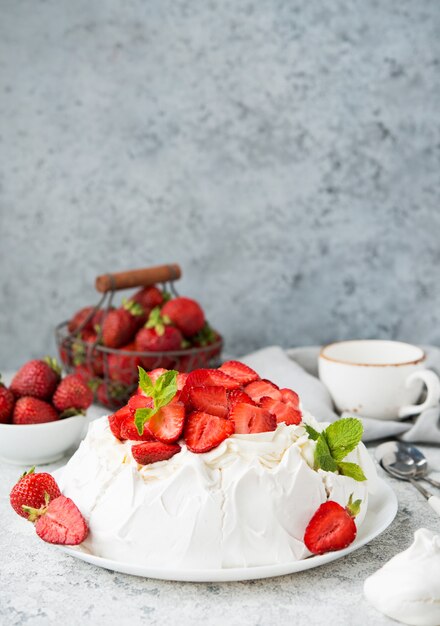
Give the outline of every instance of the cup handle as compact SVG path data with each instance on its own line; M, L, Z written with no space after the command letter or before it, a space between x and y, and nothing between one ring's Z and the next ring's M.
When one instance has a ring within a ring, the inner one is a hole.
M421 413L423 411L439 404L440 400L440 380L436 373L430 370L420 370L412 373L405 382L407 388L416 380L419 379L423 381L427 388L427 395L425 400L422 404L417 404L404 406L399 409L399 417L402 418Z

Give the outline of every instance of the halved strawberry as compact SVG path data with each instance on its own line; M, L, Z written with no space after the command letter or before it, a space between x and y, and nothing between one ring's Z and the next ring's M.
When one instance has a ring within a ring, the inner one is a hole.
M143 433L140 435L134 422L134 417L135 416L131 415L125 419L121 424L120 433L122 440L139 441L154 441L155 437L149 428L148 424L145 423Z
M282 395L277 385L266 379L262 379L251 383L244 388L244 390L254 401L258 403L262 397L267 396L277 400L282 400Z
M239 403L243 403L252 405L256 405L249 395L240 389L235 389L227 392L228 398L228 407L230 411L234 405Z
M260 401L260 406L268 410L276 416L277 423L283 422L289 425L295 424L296 425L300 423L302 418L301 411L295 408L291 405L281 401L275 400L272 398L265 396Z
M224 363L219 367L219 370L222 371L231 377L239 381L243 386L254 381L259 380L259 375L252 369L245 364L238 361L231 360Z
M298 395L295 391L291 390L293 389L285 388L280 389L280 390L283 402L290 404L294 407L297 408L299 407L300 400Z
M127 403L133 415L134 415L137 409L142 408L153 408L153 399L144 395L136 394L131 396Z
M163 407L156 413L152 416L148 422L148 427L155 437L160 441L167 443L173 443L179 439L183 430L185 419L185 407L183 403L179 401L173 402Z
M227 389L234 389L240 387L240 383L220 370L212 369L197 369L188 374L188 377L185 385L182 391L181 400L185 404L189 403L190 398L189 394L192 387L210 386L218 386Z
M228 411L228 401L226 389L222 387L210 386L205 386L201 387L192 387L190 390L190 400L192 407L198 411L206 412L223 418L227 417Z
M328 501L320 505L311 519L306 529L304 537L304 542L307 548L314 554L323 554L327 552L343 549L352 543L356 536L357 530L352 514L350 510L333 501Z
M256 433L271 431L275 430L277 425L276 417L266 409L259 407L243 403L238 403L231 410L229 418L233 423L237 434Z
M133 445L131 449L133 457L138 464L145 465L170 459L171 457L180 452L181 448L179 444L168 444L158 441L152 441L139 444Z
M129 407L126 405L120 409L113 414L108 416L109 427L113 434L117 439L122 440L123 438L121 435L121 428L122 424L126 418L131 416L131 412Z
M203 412L196 411L190 414L185 424L184 439L188 449L195 453L204 453L218 446L220 443L233 434L234 430L234 426L231 421L220 417Z
M39 537L48 543L66 545L78 545L88 536L88 527L81 513L72 500L62 495L49 502L46 509L42 510L35 524L35 529Z
M234 389L240 387L240 383L230 376L219 370L213 369L199 369L191 372L188 376L186 383L186 385L191 387L207 385L224 387L226 389Z

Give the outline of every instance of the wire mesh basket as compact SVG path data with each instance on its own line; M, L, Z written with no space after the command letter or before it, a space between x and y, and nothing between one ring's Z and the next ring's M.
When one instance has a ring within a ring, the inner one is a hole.
M174 369L183 372L188 372L198 368L215 367L219 364L222 347L222 338L216 331L210 329L209 337L201 341L201 345L194 345L177 350L149 352L108 347L102 344L102 327L111 308L116 291L138 287L149 287L160 283L164 292L178 296L174 283L181 275L180 267L174 264L99 276L96 280L96 288L102 295L96 306L90 307L82 322L73 332L69 331L69 321L62 322L54 329L60 358L66 371L70 373L75 373L87 381L95 395L95 401L112 409L116 409L124 405L138 385L138 365L149 371L157 368ZM99 319L98 331L88 336L85 330L93 319Z

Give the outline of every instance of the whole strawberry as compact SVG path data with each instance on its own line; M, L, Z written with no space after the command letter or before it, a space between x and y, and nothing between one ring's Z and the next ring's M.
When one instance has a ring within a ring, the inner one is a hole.
M126 301L122 307L109 312L102 322L102 341L105 346L113 348L118 348L129 343L133 338L140 324L145 318L144 310L138 303Z
M11 421L11 419L15 402L15 397L13 393L1 382L1 375L0 377L0 423L7 423Z
M79 334L72 343L73 363L76 366L84 365L89 370L91 374L101 376L104 371L104 362L103 353L97 349L96 345L99 343L98 336L95 331L85 330Z
M140 363L139 357L135 354L130 354L136 350L134 343L132 343L120 348L121 352L109 354L107 359L108 363L108 375L111 380L121 382L128 386L133 385L138 381L138 366ZM128 353L128 354L121 353L123 352Z
M114 408L122 405L122 403L128 398L128 393L126 385L114 381L106 382L103 380L98 378L89 382L88 385L92 390L97 401L99 403L107 407Z
M12 423L22 425L37 424L55 421L59 419L59 415L52 405L47 402L31 396L23 396L16 401L13 412Z
M86 383L80 378L74 374L70 374L60 381L52 400L54 405L58 411L63 412L72 409L80 411L85 410L90 406L93 400L93 393Z
M143 352L163 352L180 350L183 338L181 333L177 328L170 326L165 326L161 334L158 330L151 328L143 328L138 331L135 342L136 350ZM141 360L143 367L150 369L157 367L170 367L175 363L173 359L164 356L156 357L142 357Z
M45 505L46 493L49 497L49 501L59 497L61 494L59 487L53 477L47 473L34 473L35 468L33 468L22 475L20 479L12 489L10 493L10 504L17 514L27 519L29 518L29 512L23 509L23 507L29 507L39 509Z
M21 367L12 380L10 387L11 391L17 396L31 396L43 400L47 400L51 398L60 379L60 368L56 360L46 356L44 360L31 360Z
M72 333L76 331L81 327L81 330L93 330L93 316L94 306L89 306L83 308L76 312L69 322L68 327L69 332Z
M164 294L155 286L148 287L144 287L131 296L129 300L137 303L141 305L147 315L152 309L156 307L161 305L164 301Z
M201 330L205 323L205 318L203 310L197 302L191 299L183 297L177 297L167 302L162 308L161 312L162 316L167 316L176 327L181 331L184 336L189 337L193 336Z

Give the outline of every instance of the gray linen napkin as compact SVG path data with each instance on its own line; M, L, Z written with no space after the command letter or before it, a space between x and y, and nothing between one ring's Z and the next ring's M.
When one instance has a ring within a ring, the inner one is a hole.
M341 417L335 411L331 398L327 390L317 377L317 361L320 348L315 346L311 347L294 349L286 351L277 346L270 346L245 356L240 359L257 371L262 378L268 378L281 387L290 387L298 393L305 409L309 411L320 421L333 421ZM363 441L372 441L391 437L413 442L440 443L440 428L439 423L440 407L434 407L426 410L416 417L399 421L389 420L385 421L368 418L357 415L362 421L364 426ZM430 346L421 346L427 354L427 367L440 373L440 349ZM343 418L349 414L342 414Z

